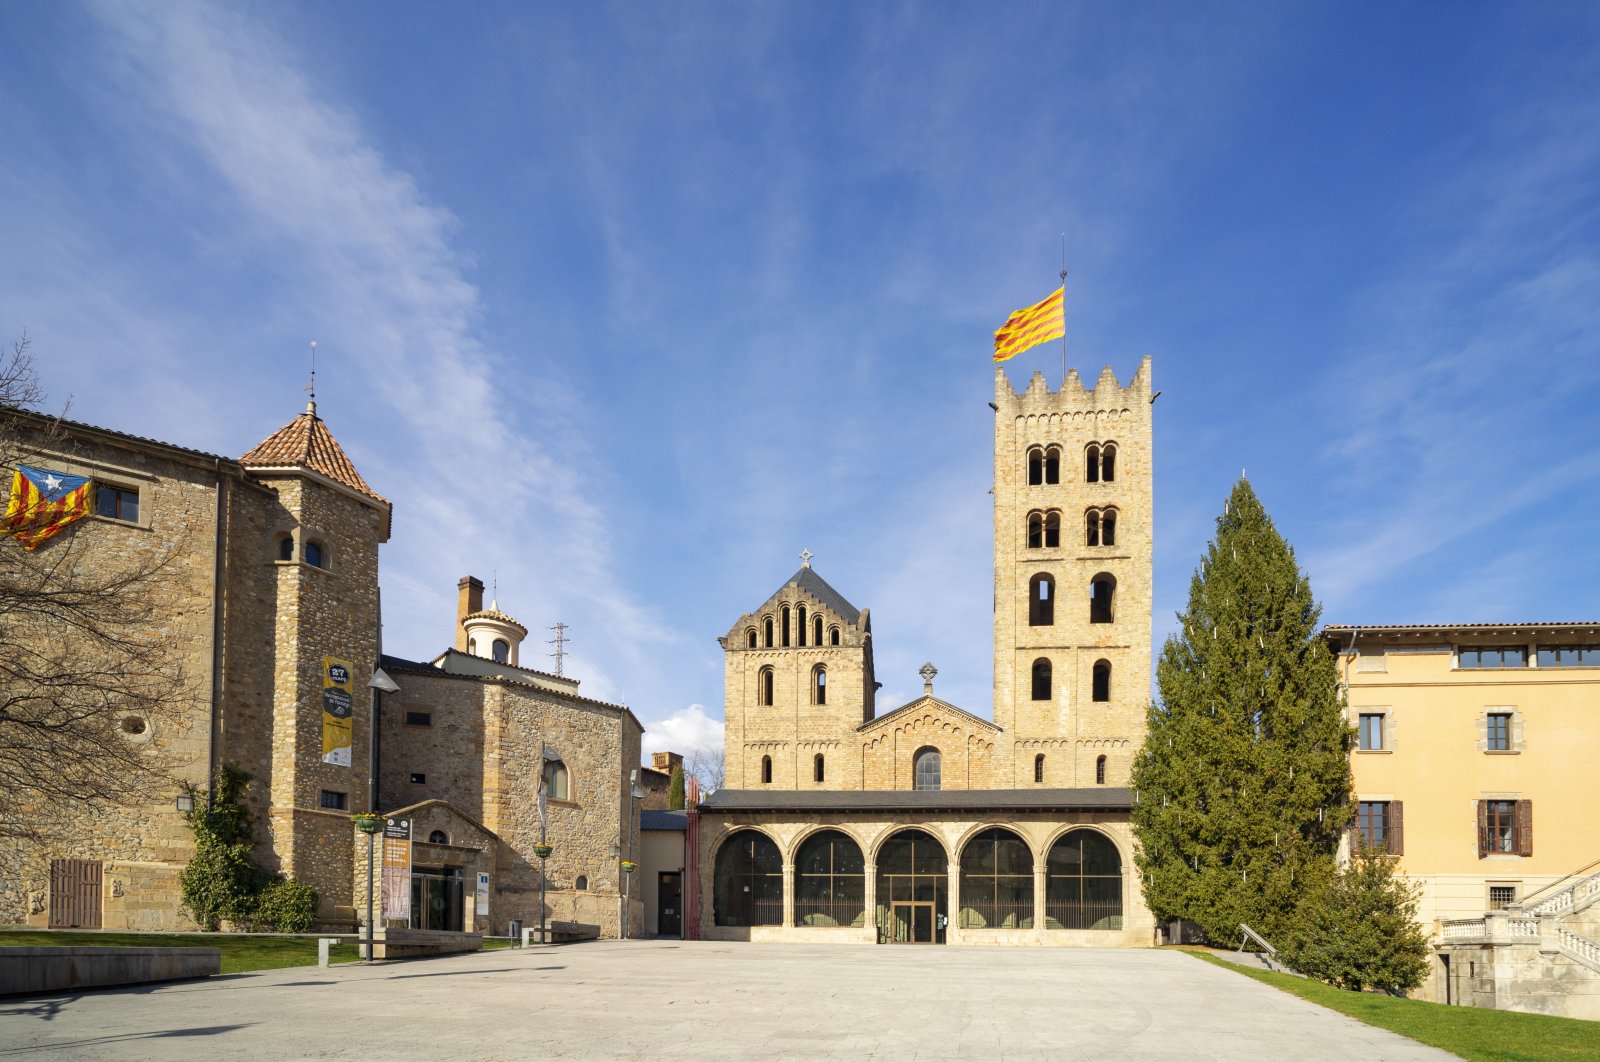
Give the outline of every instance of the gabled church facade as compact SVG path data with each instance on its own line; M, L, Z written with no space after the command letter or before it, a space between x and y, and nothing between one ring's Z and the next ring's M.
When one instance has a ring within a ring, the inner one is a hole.
M802 567L762 604L737 620L724 637L727 785L697 807L690 931L709 939L1141 946L1153 943L1155 928L1134 874L1128 778L1149 702L1152 542L1151 368L1147 358L1125 388L1107 368L1089 389L1073 371L1054 392L1037 373L1020 394L996 371L994 465L994 698L989 718L934 695L935 666L922 667L923 696L878 715L870 615L826 582L803 553Z

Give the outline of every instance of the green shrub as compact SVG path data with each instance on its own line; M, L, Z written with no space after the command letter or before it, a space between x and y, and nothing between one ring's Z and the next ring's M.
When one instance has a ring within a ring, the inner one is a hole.
M260 893L255 912L255 919L258 927L282 933L306 933L313 927L318 906L318 895L313 887L287 879L278 879L270 884Z
M1426 936L1416 920L1417 892L1396 876L1395 861L1385 854L1358 846L1351 862L1324 887L1308 895L1299 908L1295 927L1280 946L1280 958L1295 971L1340 987L1358 991L1368 987L1407 991L1420 985L1427 975L1429 949Z

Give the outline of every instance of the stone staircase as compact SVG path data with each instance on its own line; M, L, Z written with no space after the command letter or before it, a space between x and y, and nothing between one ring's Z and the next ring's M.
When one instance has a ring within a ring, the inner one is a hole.
M1483 918L1441 922L1438 952L1448 960L1449 1001L1462 1004L1600 1020L1600 943L1579 929L1591 931L1592 916L1584 917L1600 900L1600 864L1595 864L1502 910L1487 913Z

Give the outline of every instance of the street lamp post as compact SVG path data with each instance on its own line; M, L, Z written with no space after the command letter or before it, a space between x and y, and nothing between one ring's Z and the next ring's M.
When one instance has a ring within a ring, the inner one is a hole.
M545 906L546 892L546 862L554 848L546 842L542 825L540 842L534 846L534 851L540 860L539 924L539 941L541 945L547 943L546 932L546 910Z
M375 834L384 827L382 817L369 813L352 816L357 828L367 836L368 854L366 901L366 924L365 928L366 942L365 962L370 964L374 957L374 854Z

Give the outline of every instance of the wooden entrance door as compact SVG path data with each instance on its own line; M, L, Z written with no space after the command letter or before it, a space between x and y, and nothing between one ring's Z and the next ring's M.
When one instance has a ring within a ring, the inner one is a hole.
M659 936L678 938L682 936L682 912L681 908L682 876L681 872L660 872L658 884L658 921L657 932Z
M890 937L892 942L930 944L936 943L936 911L934 902L895 902L891 905L894 930Z
M50 869L49 912L48 927L53 929L84 928L102 928L102 864L98 861L64 859L51 861Z

